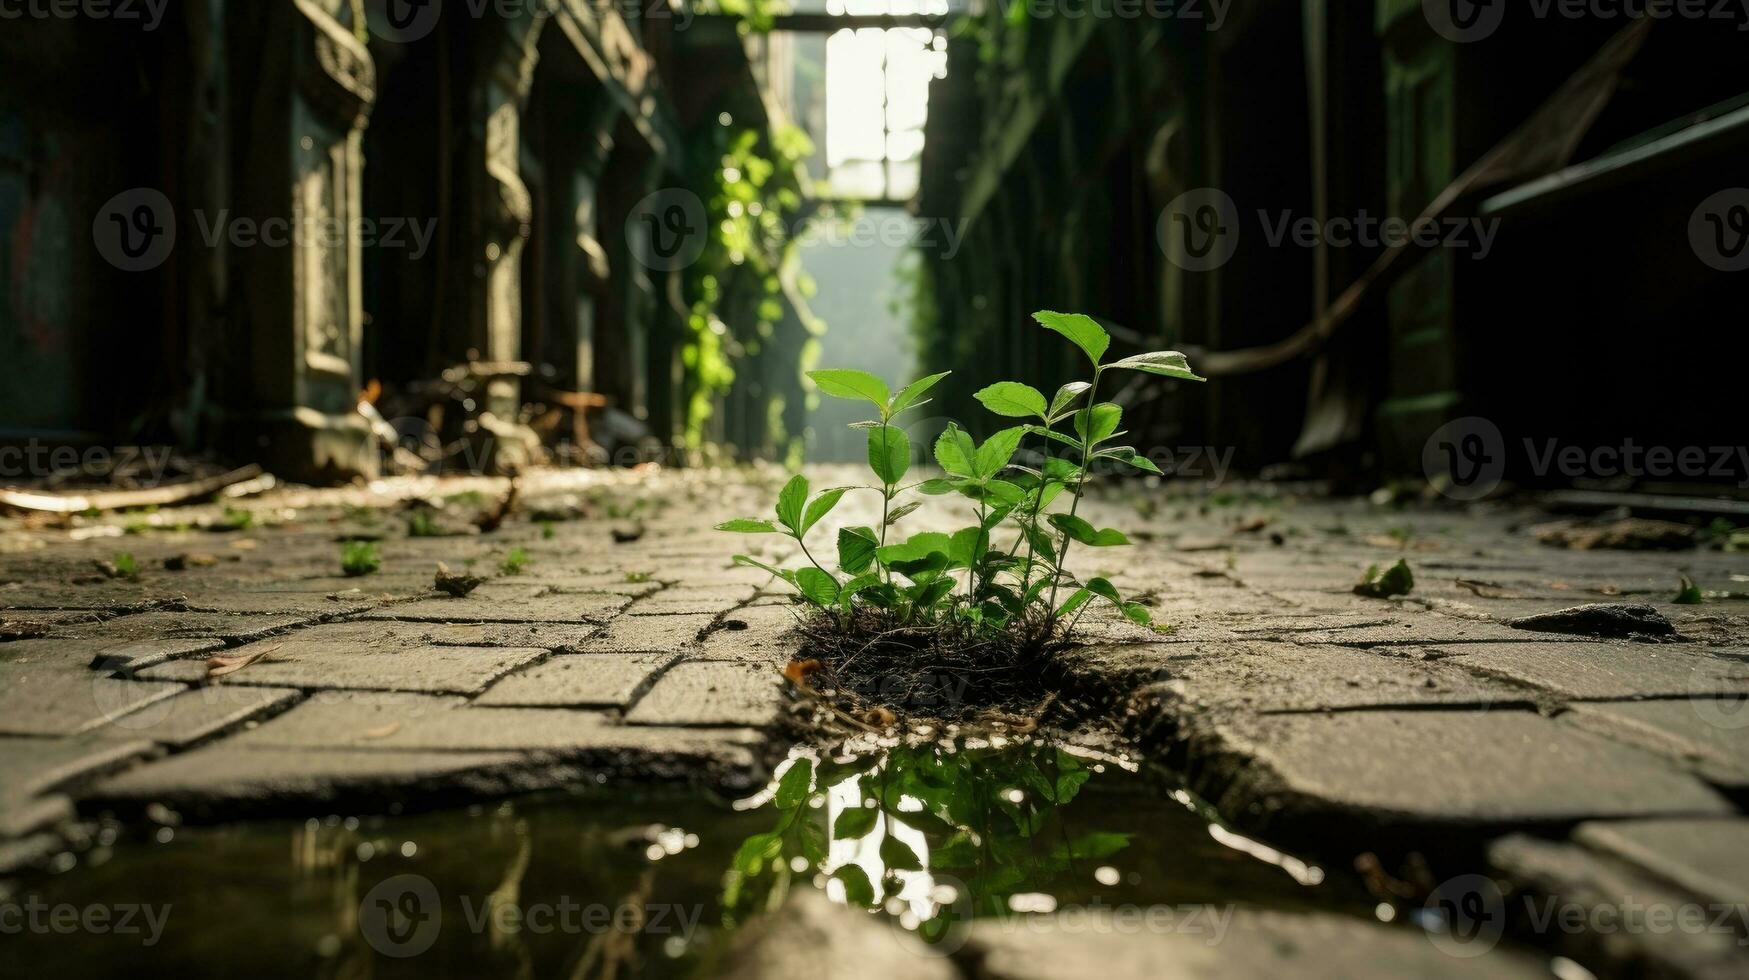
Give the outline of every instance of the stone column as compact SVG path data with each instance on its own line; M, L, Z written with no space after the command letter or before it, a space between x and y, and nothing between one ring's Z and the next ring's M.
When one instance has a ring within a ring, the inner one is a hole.
M226 400L233 411L230 441L278 472L307 480L377 474L377 456L371 430L355 409L362 384L359 362L362 328L360 216L362 136L375 95L375 69L367 49L339 18L350 17L350 6L335 0L273 0L261 3L255 16L231 18L234 115L236 209L229 230L234 270L233 290L247 373L226 384Z

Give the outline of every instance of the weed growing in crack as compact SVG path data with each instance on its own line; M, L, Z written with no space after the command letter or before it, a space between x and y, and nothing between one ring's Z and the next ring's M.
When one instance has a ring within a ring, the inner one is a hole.
M1119 444L1122 408L1097 399L1101 382L1109 371L1135 371L1199 382L1182 354L1165 350L1105 363L1110 337L1087 315L1039 312L1034 319L1075 344L1091 361L1091 378L1065 385L1050 398L1027 384L1000 381L974 394L995 416L1022 421L979 439L951 424L935 443L932 454L946 475L907 484L913 446L895 418L928 402L924 395L946 378L946 373L920 378L894 395L880 379L857 370L819 370L809 374L825 395L872 404L875 417L854 426L867 431L868 461L875 485L826 489L814 496L807 479L798 474L779 492L775 521L742 518L719 525L718 530L752 534L783 534L795 540L808 564L787 570L741 554L735 562L766 570L791 585L816 614L810 625L817 645L850 660L881 650L941 662L990 663L996 653L1023 660L1070 634L1091 602L1108 602L1137 624L1152 625L1146 606L1124 598L1107 578L1077 579L1065 566L1075 546L1102 548L1129 544L1122 531L1092 525L1078 514L1094 463L1119 463L1144 472L1161 472L1132 447ZM882 519L878 527L845 527L836 534L836 573L826 566L806 536L853 490L880 494ZM924 503L901 498L912 495L961 495L976 504L977 523L953 532L925 531L899 538L896 526ZM1015 455L1028 437L1067 455L1046 455L1039 469L1016 463Z
M341 565L343 573L349 577L359 577L375 573L381 567L381 561L375 544L365 540L349 540L342 543L341 556Z

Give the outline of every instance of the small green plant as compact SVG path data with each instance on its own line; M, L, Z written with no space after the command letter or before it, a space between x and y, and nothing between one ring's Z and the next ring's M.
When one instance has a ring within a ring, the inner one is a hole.
M375 544L369 541L356 539L343 542L341 548L341 567L344 574L349 577L358 577L371 574L379 570L382 564Z
M1358 595L1375 598L1387 598L1409 594L1415 585L1412 572L1406 560L1400 560L1388 570L1381 571L1378 565L1369 566L1361 582L1354 586L1353 592Z
M222 518L215 526L219 530L240 531L248 531L256 526L256 516L254 512L248 509L225 506Z
M117 577L123 578L130 581L137 580L139 576L138 564L134 555L129 552L120 552L113 557L113 564L117 572Z
M1157 475L1157 467L1131 447L1119 444L1122 408L1097 398L1102 379L1110 371L1135 371L1200 382L1179 352L1155 352L1106 363L1109 335L1087 315L1039 312L1038 324L1067 338L1089 358L1091 379L1066 384L1051 397L1024 383L1001 381L974 394L995 415L1019 421L980 440L951 424L934 443L933 455L946 475L906 484L913 456L910 438L894 420L929 401L924 396L948 376L934 373L892 393L878 377L857 370L818 370L809 374L824 395L872 404L874 417L853 426L867 431L868 462L877 482L872 486L831 488L812 496L808 480L798 474L779 492L775 521L744 518L718 525L725 532L785 535L795 540L808 564L796 569L779 568L743 554L735 562L766 570L788 583L832 626L843 632L934 632L956 650L995 645L1020 654L1041 648L1072 630L1090 601L1107 601L1136 624L1152 624L1147 607L1124 598L1107 578L1076 579L1066 565L1075 546L1102 548L1129 544L1122 531L1094 526L1078 514L1094 467L1115 463ZM875 492L881 497L880 525L842 528L836 536L837 573L821 562L807 535L851 491ZM976 504L977 523L952 532L925 531L901 537L895 528L923 502L903 499L911 494L960 495ZM1048 452L1017 462L1017 453L1028 438Z
M652 581L652 573L645 571L634 571L625 573L624 580L627 584L644 584Z
M1677 594L1672 600L1673 604L1692 605L1704 604L1706 600L1704 593L1688 575L1684 574L1679 576L1679 589Z
M407 532L409 537L436 537L443 536L444 532L437 522L431 509L427 508L420 508L410 512L406 519Z
M528 553L522 547L513 547L506 554L500 564L500 569L504 575L518 575L522 573L530 561Z

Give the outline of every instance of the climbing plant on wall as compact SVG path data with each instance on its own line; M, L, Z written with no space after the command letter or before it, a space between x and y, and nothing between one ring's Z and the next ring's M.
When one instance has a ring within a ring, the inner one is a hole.
M693 184L704 196L710 234L704 251L689 276L687 337L682 352L687 381L686 441L689 447L701 447L715 401L729 391L737 376L736 364L761 352L786 314L783 285L790 281L805 295L812 287L795 263L795 239L804 215L804 173L800 165L815 149L801 129L785 123L769 130L728 125L710 126L697 137L689 158L700 163ZM797 353L792 373L799 393L801 375L817 346L811 336ZM809 318L806 326L813 335L824 329Z

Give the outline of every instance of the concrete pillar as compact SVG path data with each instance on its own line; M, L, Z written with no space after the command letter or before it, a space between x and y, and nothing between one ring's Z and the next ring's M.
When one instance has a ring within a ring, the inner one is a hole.
M377 474L377 456L371 432L356 408L361 379L362 304L360 244L362 136L375 95L375 67L366 47L340 18L350 16L350 7L331 0L270 0L249 17L231 17L233 87L235 218L260 231L251 241L232 241L234 301L247 371L226 380L224 398L233 415L230 438L240 451L289 476L308 479Z

